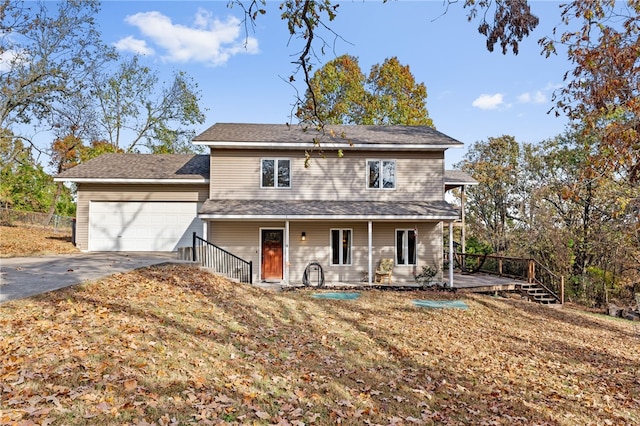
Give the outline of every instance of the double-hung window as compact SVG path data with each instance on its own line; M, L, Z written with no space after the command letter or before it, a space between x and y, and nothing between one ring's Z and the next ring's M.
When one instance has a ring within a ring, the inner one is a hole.
M367 160L367 187L370 189L395 189L396 185L396 160Z
M417 237L415 229L396 229L396 265L417 265Z
M352 229L331 229L330 241L331 257L331 265L351 265L352 237Z
M291 161L288 159L261 159L261 188L291 188Z

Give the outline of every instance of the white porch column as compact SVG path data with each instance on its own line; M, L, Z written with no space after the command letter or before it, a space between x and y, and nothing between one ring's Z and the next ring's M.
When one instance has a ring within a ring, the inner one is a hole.
M203 223L202 230L203 233L202 238L208 241L209 241L208 230L208 226L209 222L206 220L202 220Z
M289 285L289 277L290 261L289 257L290 237L290 224L289 220L285 220L284 251L284 281L286 285Z
M453 282L454 266L453 231L453 220L449 224L449 285L452 289L454 285Z
M368 284L370 285L372 284L373 266L372 239L372 221L368 221Z
M465 221L465 185L461 185L461 223L462 221L461 228L461 253L464 255L466 252L466 233L465 226L466 228Z

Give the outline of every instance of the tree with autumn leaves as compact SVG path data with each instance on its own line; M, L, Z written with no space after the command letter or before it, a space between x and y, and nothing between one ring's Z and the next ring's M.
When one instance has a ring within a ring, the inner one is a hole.
M396 57L388 58L381 64L374 64L366 78L361 70L357 58L350 55L343 55L330 61L314 73L311 83L311 89L307 90L306 97L296 114L302 122L311 120L315 114L319 114L327 124L403 125L418 125L433 126L426 107L427 90L424 83L416 83L408 65L402 65Z
M561 14L563 22L568 27L580 23L576 30L565 30L558 41L548 36L539 41L547 55L555 53L555 44L560 43L568 45L568 57L576 67L565 76L566 85L555 95L557 114L563 113L579 126L588 156L587 173L598 173L602 169L612 170L625 176L633 183L640 183L640 0L617 2L613 0L575 0L564 5Z
M536 258L553 271L566 277L567 299L588 304L604 304L608 296L632 298L633 293L640 292L640 186L630 184L626 175L613 171L602 163L597 170L591 162L592 153L584 148L590 144L579 129L536 144L519 143L512 137L506 135L476 142L457 166L478 180L479 185L466 189L468 237L487 243L493 253L509 257Z

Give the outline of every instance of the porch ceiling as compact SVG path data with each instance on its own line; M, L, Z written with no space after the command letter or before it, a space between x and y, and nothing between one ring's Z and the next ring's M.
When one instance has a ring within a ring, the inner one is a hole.
M285 201L281 200L222 200L208 199L198 213L201 219L287 219L291 220L300 219L329 220L411 220L434 221L450 221L457 220L459 216L457 211L448 203L444 201L432 201L428 202L412 201L403 202L391 201L338 201L304 200Z

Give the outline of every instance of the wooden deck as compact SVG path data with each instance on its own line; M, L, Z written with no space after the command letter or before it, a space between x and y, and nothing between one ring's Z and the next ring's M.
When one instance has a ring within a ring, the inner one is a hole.
M457 291L468 292L482 292L505 291L513 291L519 286L527 282L511 278L479 273L473 274L467 274L455 273L453 279L454 287ZM446 281L448 282L448 276Z

